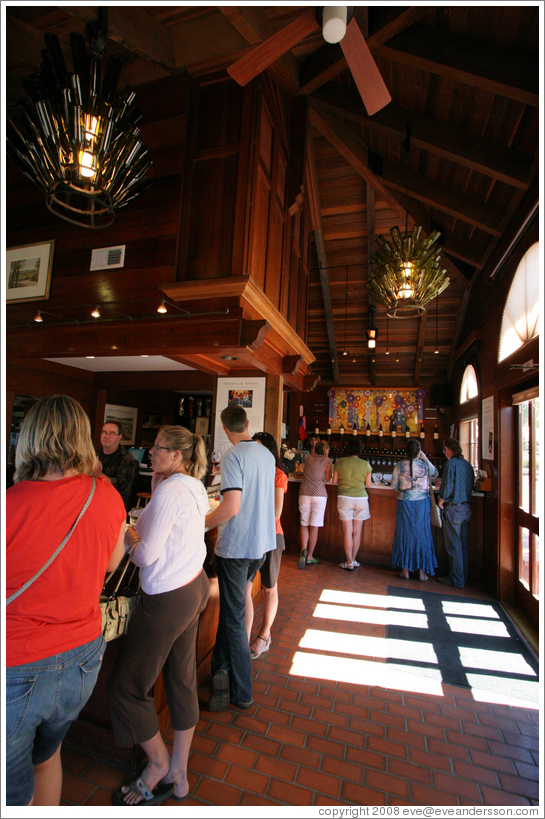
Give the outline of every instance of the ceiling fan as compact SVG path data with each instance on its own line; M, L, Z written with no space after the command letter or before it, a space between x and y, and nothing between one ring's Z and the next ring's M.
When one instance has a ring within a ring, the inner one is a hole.
M371 116L391 101L391 97L363 35L354 16L354 7L338 6L327 6L310 9L291 23L258 45L250 52L232 64L227 70L229 74L237 83L244 86L308 35L321 27L324 38L327 42L335 43L339 42L345 58L369 116Z

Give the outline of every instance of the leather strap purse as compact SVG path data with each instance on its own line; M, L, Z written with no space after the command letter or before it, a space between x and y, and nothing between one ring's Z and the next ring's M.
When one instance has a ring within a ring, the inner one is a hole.
M116 570L110 573L106 579L99 602L102 614L102 634L107 642L122 636L126 633L130 621L138 605L141 595L140 586L135 590L122 595L118 593L130 563L131 554L127 553L126 562L113 592L109 596L106 591L106 587ZM134 576L135 566L131 575L130 582Z
M93 476L92 481L92 486L88 497L71 529L57 548L53 554L36 574L22 585L20 589L12 594L6 601L6 606L14 600L34 583L38 578L48 567L54 560L62 550L70 538L79 522L89 505L95 492L96 484L96 480Z

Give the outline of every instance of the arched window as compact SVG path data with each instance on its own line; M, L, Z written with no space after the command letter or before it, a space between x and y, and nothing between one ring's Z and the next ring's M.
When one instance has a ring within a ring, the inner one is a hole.
M472 365L468 365L465 370L462 380L460 395L460 403L462 404L477 396L478 394L478 388L476 374Z
M515 274L508 296L504 310L500 336L499 355L498 361L502 361L539 334L539 243L537 242L530 247L521 260Z

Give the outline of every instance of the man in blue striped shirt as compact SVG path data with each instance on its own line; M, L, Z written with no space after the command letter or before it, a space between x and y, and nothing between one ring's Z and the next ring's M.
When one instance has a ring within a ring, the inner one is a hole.
M469 522L471 515L471 508L469 502L474 486L475 477L473 467L464 457L459 442L453 438L447 438L444 443L444 451L447 461L443 473L439 493L439 505L443 512L443 528L444 540L449 562L449 576L436 578L441 585L463 588L468 578L469 548L468 542Z

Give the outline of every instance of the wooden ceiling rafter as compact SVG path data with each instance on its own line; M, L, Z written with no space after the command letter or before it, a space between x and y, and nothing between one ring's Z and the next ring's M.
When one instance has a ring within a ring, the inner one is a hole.
M325 45L310 56L302 63L300 71L300 94L308 94L347 68L347 64L340 46L331 46ZM370 35L365 34L367 44L372 53L377 46L387 41L430 12L424 6L412 6L399 12L379 29ZM360 27L364 29L360 20Z
M429 38L429 28L416 22L410 29L401 32L387 42L374 48L375 55L409 66L459 82L535 107L539 107L539 83L537 75L527 69L523 54L496 47L481 41L476 49L474 39L435 29L433 38Z
M336 384L340 379L339 369L330 292L329 277L327 258L325 250L320 197L313 140L307 131L306 148L306 155L308 186L308 197L311 221L311 226L313 230L318 263L322 297L323 301L331 364L333 379Z
M312 93L311 98L340 111L354 121L364 124L373 132L391 135L403 141L406 131L406 122L411 121L411 145L525 191L528 187L528 176L531 171L532 157L515 149L494 143L487 139L466 132L412 111L406 111L392 102L372 117L368 116L357 92L352 88L337 82L329 82Z

